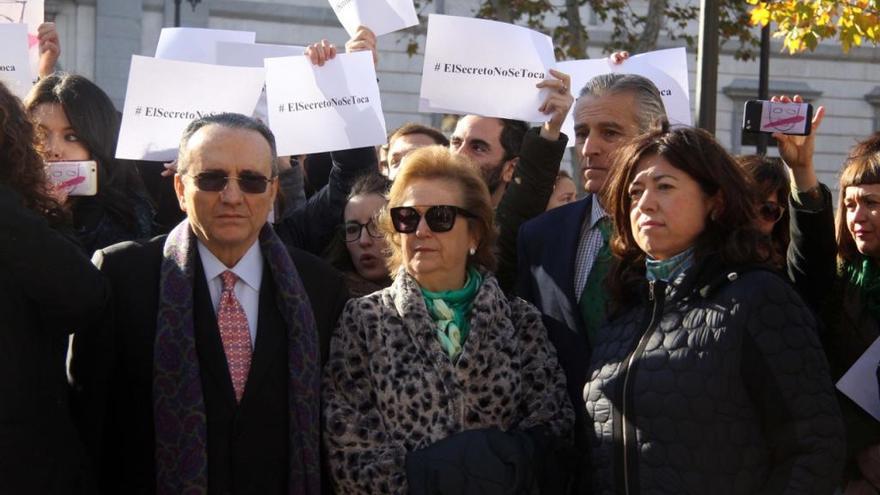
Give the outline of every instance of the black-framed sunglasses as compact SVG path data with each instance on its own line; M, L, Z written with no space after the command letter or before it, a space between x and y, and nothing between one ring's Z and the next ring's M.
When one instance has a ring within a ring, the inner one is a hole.
M774 223L779 221L782 218L785 208L777 203L769 202L763 202L759 208L758 212L761 218L765 221Z
M362 224L356 221L348 221L343 224L343 233L345 242L354 242L359 240L362 233L362 229L366 229L368 236L374 238L378 239L383 237L383 234L379 231L378 227L372 218L366 223Z
M229 180L237 180L240 190L245 193L252 194L260 194L265 192L269 184L274 181L274 177L270 178L258 173L252 172L243 172L237 176L232 176L220 171L207 171L195 175L191 175L196 186L200 190L208 192L219 192L225 190Z
M454 226L457 214L470 218L476 218L476 215L460 207L449 205L436 205L428 207L424 214L427 225L434 233L442 233L451 230ZM416 231L422 216L416 208L412 206L405 206L401 207L394 207L389 210L393 226L397 232L408 234Z

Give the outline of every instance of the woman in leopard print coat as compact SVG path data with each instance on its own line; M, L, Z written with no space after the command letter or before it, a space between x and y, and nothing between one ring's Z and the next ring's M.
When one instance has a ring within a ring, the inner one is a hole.
M492 212L487 189L475 169L440 147L429 147L410 154L390 193L389 207L380 220L392 250L389 266L396 275L391 287L348 303L336 329L324 375L325 440L332 477L339 494L418 493L427 484L434 493L456 493L462 488L447 484L450 477L440 466L454 465L489 478L484 465L492 455L539 430L543 438L569 439L574 415L567 397L565 381L538 311L523 299L506 297L487 268L494 266ZM463 292L472 286L465 323L430 294ZM537 493L539 482L500 481L507 493ZM528 472L547 458L533 454L517 466ZM484 433L477 441L467 438L460 458L454 440ZM517 479L541 476L536 473L516 474ZM483 441L493 446L476 454ZM468 326L459 340L458 326Z

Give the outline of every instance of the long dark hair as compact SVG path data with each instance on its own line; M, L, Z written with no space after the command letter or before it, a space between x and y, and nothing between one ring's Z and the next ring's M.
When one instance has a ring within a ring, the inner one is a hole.
M18 98L13 95L4 84L0 81L0 183L7 185L19 193L23 199L24 206L46 217L53 226L62 225L66 220L66 216L60 205L48 192L48 182L42 158L37 149L36 135L34 128Z
M851 151L840 174L839 202L836 221L838 252L839 260L845 263L855 263L863 256L858 250L846 223L846 214L845 199L847 187L875 184L880 184L880 132L876 132L856 145Z
M96 85L82 76L70 74L54 74L40 80L32 89L25 100L25 107L31 115L39 105L48 103L61 105L74 131L87 149L92 159L98 163L98 192L94 199L112 216L128 229L133 229L136 225L132 197L136 195L147 199L147 194L136 168L133 164L124 164L115 158L116 147L120 125L120 117L109 97Z
M631 290L644 280L646 255L635 241L630 224L630 212L632 201L628 189L635 176L638 167L645 158L659 156L694 179L706 195L720 197L719 205L706 220L705 228L694 243L694 256L697 263L711 256L723 266L735 266L762 263L766 261L767 246L755 224L755 213L747 181L742 171L735 161L717 142L712 135L701 129L682 127L671 129L665 124L662 129L650 132L635 139L615 154L607 187L603 201L614 223L614 233L611 243L612 251L619 261L610 279L610 288L616 308L620 308L636 294Z

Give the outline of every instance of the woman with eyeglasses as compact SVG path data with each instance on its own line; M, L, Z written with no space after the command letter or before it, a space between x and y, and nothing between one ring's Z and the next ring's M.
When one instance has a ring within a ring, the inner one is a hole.
M640 137L619 151L611 168L605 202L613 221L612 253L620 259L610 279L613 306L608 321L597 334L590 358L589 380L584 390L587 414L592 418L590 458L594 494L751 494L766 493L832 494L843 461L843 427L814 317L788 282L761 265L767 256L755 224L755 213L746 179L734 161L710 134L698 128L662 129Z
M31 90L24 102L31 119L36 125L45 163L94 160L97 164L97 193L93 196L67 196L67 189L57 188L55 194L62 199L71 212L78 239L85 253L90 256L94 251L122 241L149 238L153 228L154 208L134 164L122 162L114 158L120 123L119 117L109 97L96 85L84 77L70 74L54 74L40 80Z
M785 266L786 254L789 242L789 217L787 209L788 199L790 192L790 181L788 171L780 159L756 155L745 155L737 158L737 162L741 166L750 182L755 197L756 225L759 231L770 239L769 253L770 261L774 266L781 268Z
M338 493L355 494L563 493L565 480L551 454L558 445L567 445L574 417L566 392L565 379L536 308L519 298L507 299L491 271L495 266L493 212L487 187L473 166L439 145L412 151L394 182L379 222L391 252L388 265L394 280L389 288L347 303L331 343L331 354L324 372L325 441L333 481Z
M391 284L387 264L387 246L384 235L378 227L378 215L387 202L385 197L391 184L387 178L377 173L370 173L355 181L344 210L343 224L328 250L327 259L345 275L349 294L354 298L363 296L384 288Z

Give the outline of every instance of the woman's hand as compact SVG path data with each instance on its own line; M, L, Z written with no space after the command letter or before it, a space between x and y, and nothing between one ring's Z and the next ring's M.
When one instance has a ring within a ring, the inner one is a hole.
M346 53L352 53L358 51L371 51L373 59L374 65L378 62L377 45L377 40L375 34L368 28L364 26L359 26L354 36L345 43Z
M310 60L313 65L322 66L328 61L334 59L337 53L337 47L325 39L319 42L309 45L306 49L304 53Z
M38 72L40 78L44 78L52 74L61 52L60 45L60 41L55 23L41 23L38 29L39 47L39 61Z
M571 84L569 75L550 68L550 75L554 78L545 80L537 84L537 88L548 88L550 91L547 97L539 109L542 113L550 115L550 119L542 126L540 133L541 137L550 141L554 141L558 140L561 128L570 109L574 101L571 91Z
M825 110L822 105L816 109L811 125L811 133L807 136L788 135L781 133L773 133L772 137L777 140L779 153L785 163L791 170L798 191L807 191L818 186L818 180L815 173L813 159L816 134L824 117ZM793 103L802 103L803 99L797 94L793 98L783 95L771 98L771 102Z

